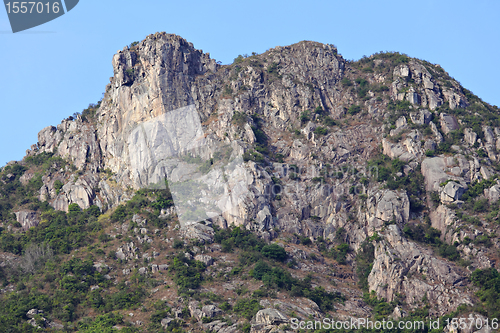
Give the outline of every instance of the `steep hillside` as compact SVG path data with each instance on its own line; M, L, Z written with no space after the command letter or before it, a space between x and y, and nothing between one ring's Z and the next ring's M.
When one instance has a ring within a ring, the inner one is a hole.
M0 172L1 278L0 332L29 332L38 327L82 332L123 331L179 331L250 332L291 331L292 318L312 319L389 318L401 320L447 319L457 317L498 318L500 279L495 268L500 246L498 236L500 148L499 108L483 102L436 65L398 53L379 53L355 62L344 60L335 46L306 41L248 56L238 56L231 65L221 65L180 37L158 32L117 52L113 57L114 72L101 101L53 126L43 129L23 161L9 163Z

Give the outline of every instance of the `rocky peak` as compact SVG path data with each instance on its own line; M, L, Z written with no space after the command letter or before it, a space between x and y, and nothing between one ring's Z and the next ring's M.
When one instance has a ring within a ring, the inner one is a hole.
M123 85L130 85L137 80L140 80L154 71L157 76L165 75L177 84L183 83L187 83L197 75L201 75L208 71L216 71L217 65L215 61L210 59L210 55L194 48L193 44L174 34L157 33L153 35L149 35L144 41L134 43L115 54L112 61L114 72L114 77L111 84L117 88Z

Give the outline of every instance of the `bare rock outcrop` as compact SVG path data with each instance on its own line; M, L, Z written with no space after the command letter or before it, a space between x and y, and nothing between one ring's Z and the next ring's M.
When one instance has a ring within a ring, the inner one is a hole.
M368 279L370 290L374 290L380 296L390 301L399 293L404 294L409 304L415 304L426 295L430 302L436 306L432 311L437 315L441 315L462 304L473 304L472 300L466 293L459 291L466 286L466 280L460 270L443 260L435 258L430 251L424 249L403 237L397 225L390 225L384 234L385 240L375 244L375 261Z
M367 206L365 218L367 222L366 229L369 235L374 231L380 230L385 224L396 224L403 225L407 223L409 219L410 203L407 194L404 192L397 192L389 190L384 190L380 191L377 191L373 193L369 193L369 197L367 201Z
M465 192L467 188L466 186L460 184L453 181L450 181L446 183L446 184L443 188L440 197L442 203L450 203L459 200Z
M287 317L279 311L275 309L271 309L267 308L269 309L264 309L257 312L257 313L252 321L251 332L254 333L268 333L275 332L280 330L280 325L285 325L288 321Z
M192 222L186 224L180 228L181 235L187 239L196 239L202 242L207 243L213 243L214 232L213 228L200 223Z
M207 255L199 254L194 257L195 260L202 262L207 266L211 266L214 262L213 258L211 256Z
M451 115L443 113L441 113L440 116L440 120L441 128L444 134L448 134L450 132L458 129L459 125L455 117Z
M17 221L21 224L24 230L28 230L29 228L36 227L40 222L39 216L36 212L28 211L23 210L15 213Z
M488 189L486 189L484 190L484 194L485 196L489 201L491 203L497 202L500 198L500 185L495 185Z
M453 235L455 231L454 228L450 228L456 221L456 215L454 211L445 205L439 205L435 210L431 212L430 216L431 222L432 227L440 231L443 239L450 243L453 243Z

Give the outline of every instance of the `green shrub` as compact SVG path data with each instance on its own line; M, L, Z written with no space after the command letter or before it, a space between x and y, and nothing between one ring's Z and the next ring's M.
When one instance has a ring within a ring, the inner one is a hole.
M242 55L238 55L234 60L233 63L237 64L242 62L244 61L244 57Z
M309 237L301 236L300 239L300 241L302 245L306 245L307 246L312 244L312 242L310 238Z
M56 180L54 183L54 187L56 191L57 196L64 185L60 180Z
M254 151L246 151L243 155L243 159L245 162L249 161L253 161L257 163L261 163L265 161L265 160L262 154L259 153Z
M483 245L488 248L492 246L493 244L491 241L489 236L487 235L482 235L477 237L476 237L473 242L476 245Z
M349 253L350 248L348 244L344 243L343 243L339 245L338 245L333 249L330 252L330 256L338 262L339 264L344 265L346 264L346 259L348 251Z
M73 203L68 206L68 213L82 212L80 207L77 203Z
M223 248L226 247L226 252L230 252L234 246L245 251L253 252L254 251L260 253L262 248L267 245L264 241L258 238L252 233L250 231L244 230L238 227L231 229L220 229L216 227L215 232L214 238L215 242L221 244Z
M232 118L232 123L242 127L247 123L247 115L241 112L235 111Z
M374 292L372 290L372 293L367 293L366 291L363 295L363 299L368 305L372 306L374 311L375 317L376 319L380 319L385 318L390 315L393 311L395 307L395 305L386 302L385 299L378 299L378 298Z
M197 289L200 285L203 279L202 277L202 273L205 269L205 264L201 262L187 259L183 253L179 253L179 255L175 257L170 268L171 271L174 275L174 282L178 285L180 289Z
M344 87L348 87L353 85L352 80L351 82L348 78L344 77L341 81L341 83Z
M119 205L113 213L112 212L111 219L112 221L116 222L125 220L127 213L126 207L123 205Z
M307 111L302 112L300 116L300 120L302 124L303 124L309 121L311 116L311 115L309 110L305 110Z
M265 145L267 144L267 137L263 131L259 128L254 126L252 129L254 133L256 140L257 143L264 146Z
M430 192L430 197L431 201L434 205L435 207L439 206L440 202L441 202L440 199L439 193L437 191L434 191Z
M78 332L85 333L94 333L98 332L107 333L115 332L116 331L113 327L120 324L123 324L123 317L118 314L109 313L109 314L100 315L96 317L91 321L84 321L80 322L78 328Z
M368 282L368 277L372 269L373 263L375 258L374 255L375 248L371 242L365 242L361 246L356 255L356 273L358 277L358 283L359 287L363 290L368 291L369 287Z
M496 177L493 177L489 179L484 179L478 182L475 182L469 186L469 187L462 197L462 200L466 201L472 199L473 199L483 194L485 189L491 187L496 184Z
M233 308L233 311L239 315L247 319L247 320L251 320L255 315L258 311L262 309L259 300L255 299L239 299L236 303Z
M281 67L278 63L274 62L272 64L268 66L267 70L267 74L268 73L272 75L279 76L279 70Z
M361 111L361 107L358 105L351 105L348 110L347 112L351 115L354 115L360 112Z
M314 130L314 134L319 135L317 136L322 136L327 134L328 132L328 130L326 128L322 127L318 127Z
M232 308L232 306L226 301L224 302L220 304L219 303L219 308L224 311L227 312L231 310Z
M484 198L480 199L478 199L478 200L474 202L473 211L477 213L481 213L487 211L489 206L489 202L488 199Z
M325 126L329 126L331 127L336 125L335 119L334 121L331 117L326 117L323 119L323 123Z
M287 259L287 254L283 247L280 246L276 244L269 244L271 245L266 245L261 249L261 253L265 256L272 259L279 261L283 261Z
M439 246L439 250L438 252L441 256L450 260L455 261L459 259L460 258L460 254L456 247L456 246L443 243Z
M173 242L173 245L172 245L174 249L180 249L184 247L184 242L181 240L177 238L175 238Z
M500 275L495 268L487 268L481 270L477 269L472 273L471 277L471 281L480 289L477 294L479 298L483 303L484 308L489 318L498 318L500 315Z

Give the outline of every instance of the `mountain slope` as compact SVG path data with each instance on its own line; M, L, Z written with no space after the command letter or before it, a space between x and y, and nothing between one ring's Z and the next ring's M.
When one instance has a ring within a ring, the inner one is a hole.
M259 55L237 57L232 65L222 66L178 36L158 32L121 50L113 58L114 73L101 102L39 133L38 141L21 161L2 168L0 212L3 223L1 241L5 262L21 272L34 274L31 279L3 268L4 296L10 306L1 310L5 325L20 328L30 308L42 309L51 322L80 322L80 328L140 321L153 332L163 326L172 329L227 331L248 330L252 318L252 331L286 329L286 321L294 316L322 318L333 314L339 318L381 316L421 318L474 313L492 318L499 309L490 298L496 272L499 185L497 181L500 128L498 108L485 103L449 76L440 66L396 53L381 53L355 62L345 61L334 46L305 41L286 47L277 47ZM107 313L99 322L81 323L85 316L95 317L97 313ZM131 319L125 309L140 309ZM22 306L13 306L20 296ZM253 300L243 301L252 292Z

